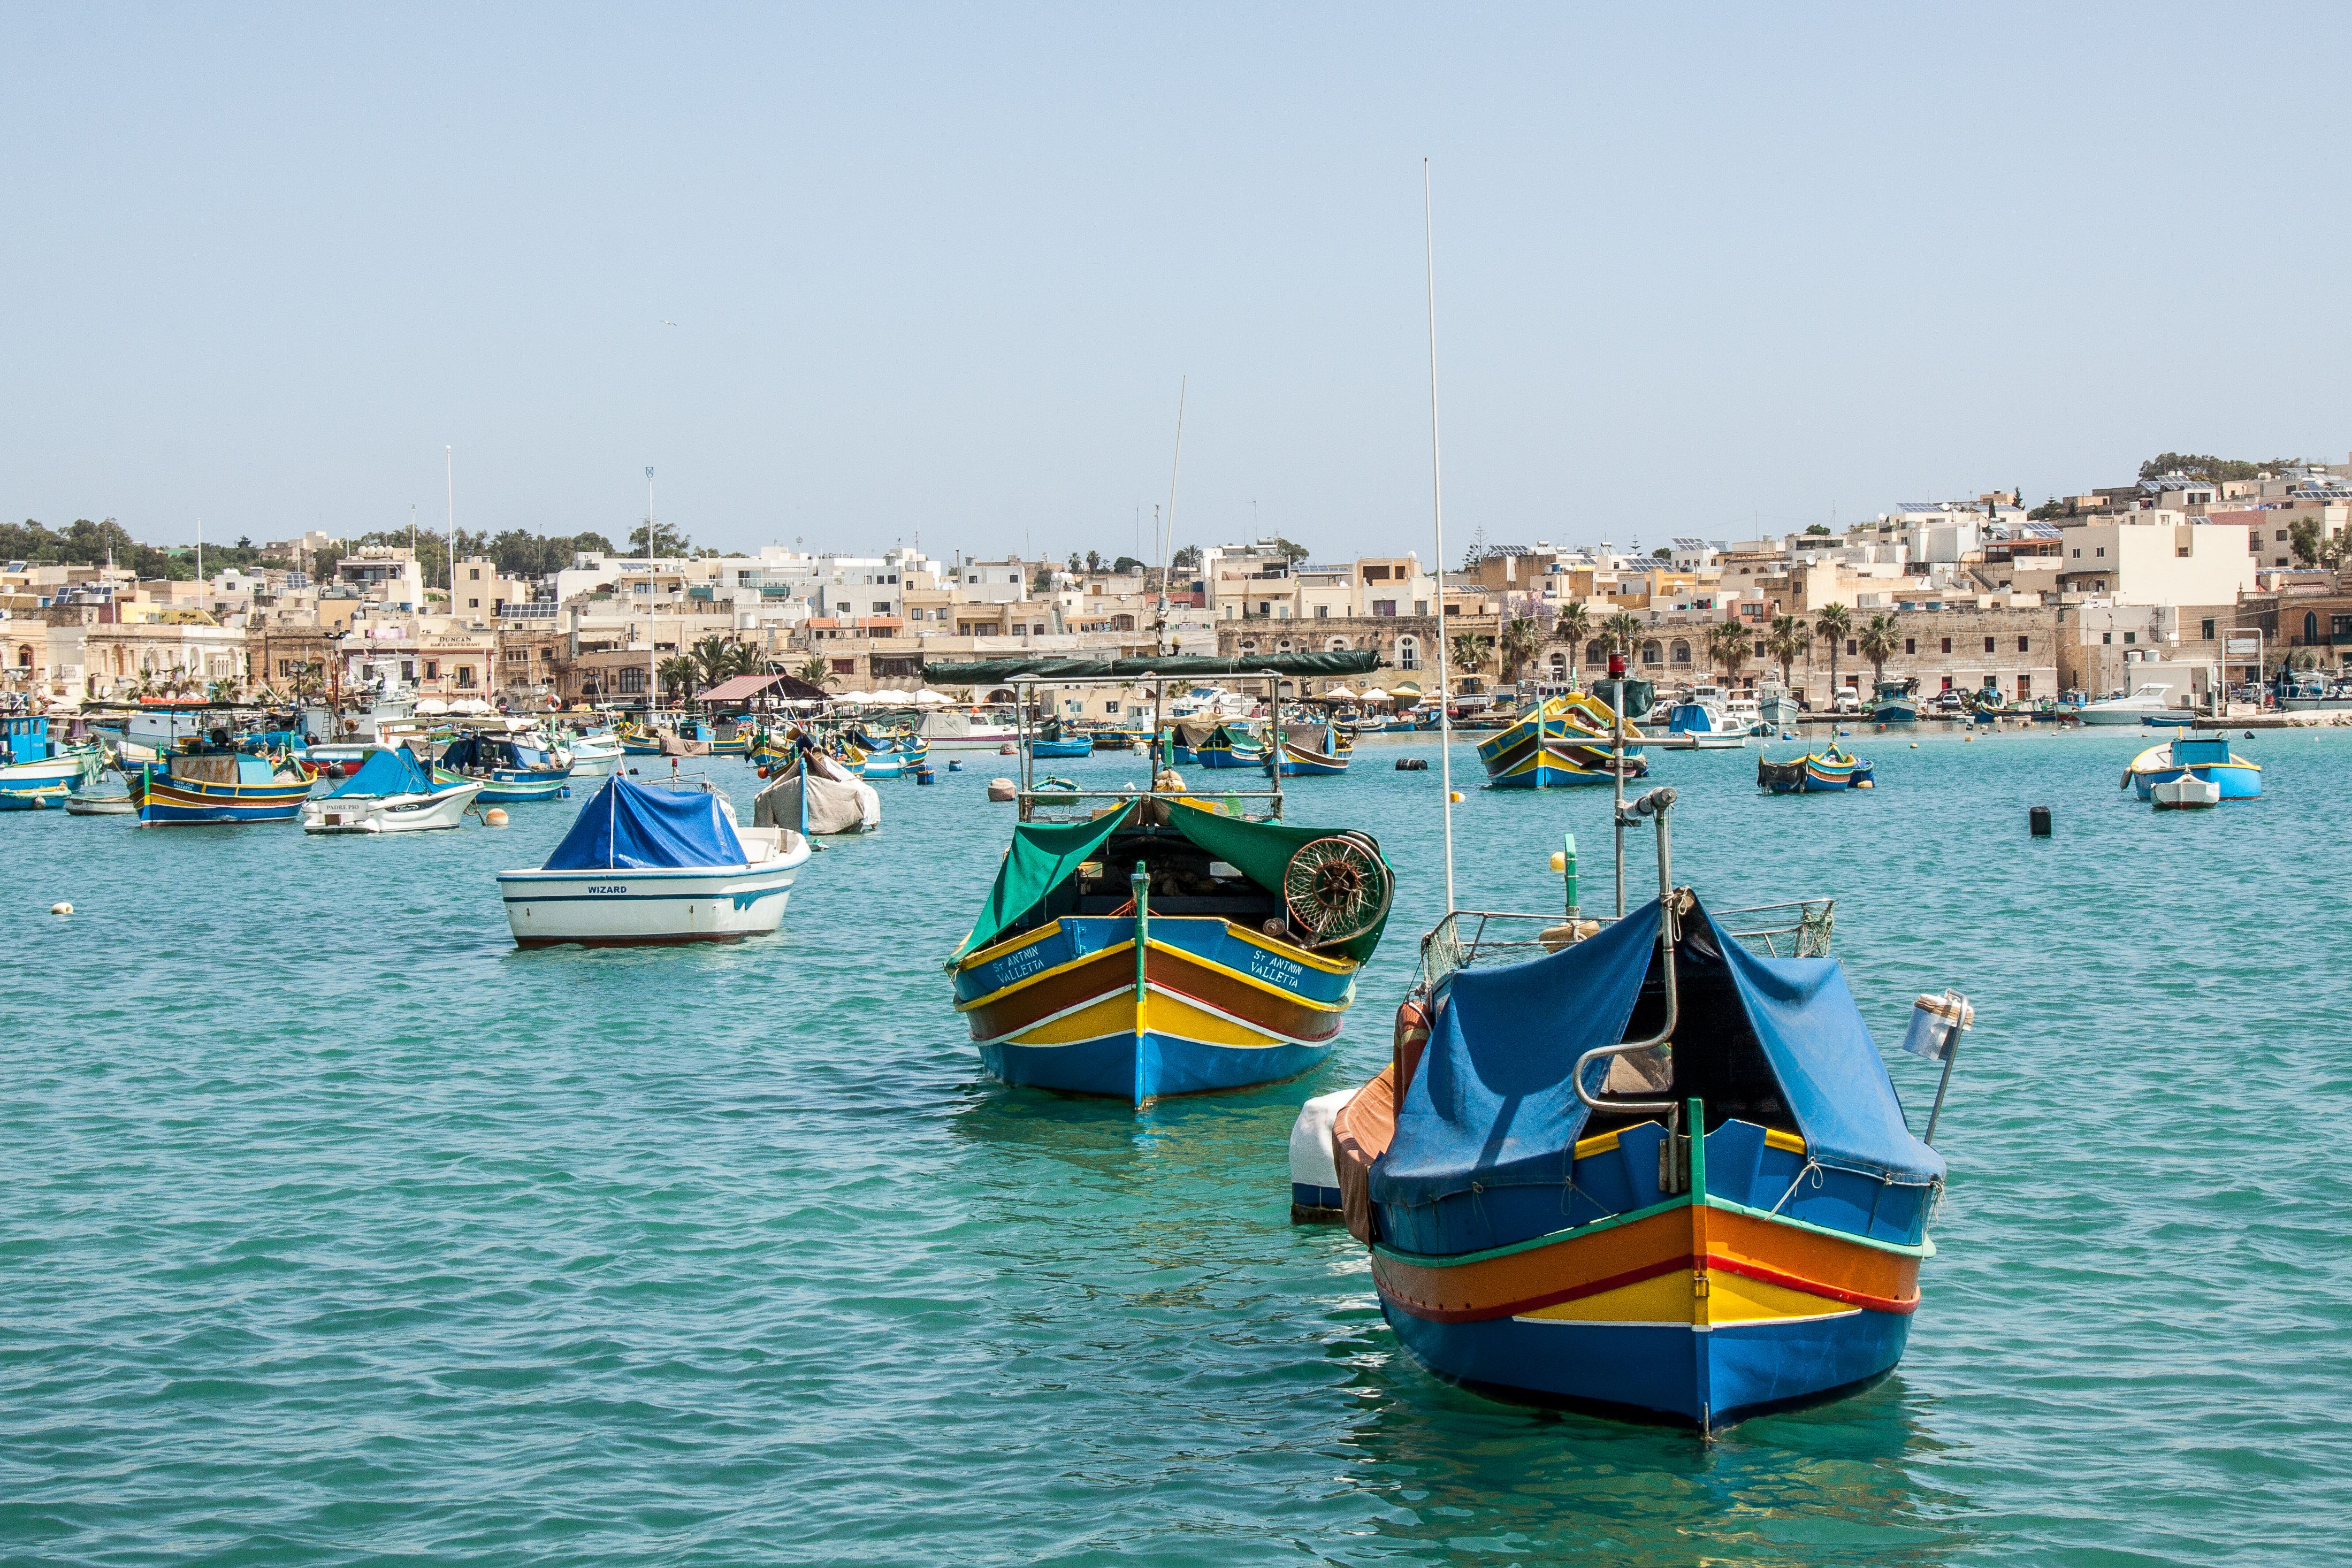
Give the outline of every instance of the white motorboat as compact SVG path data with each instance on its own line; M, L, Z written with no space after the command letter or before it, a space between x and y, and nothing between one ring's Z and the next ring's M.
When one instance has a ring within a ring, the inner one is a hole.
M331 793L302 801L301 824L307 833L379 833L457 828L484 786L481 780L467 779L444 786L436 785L425 766L404 746L374 750L352 777Z
M602 777L613 774L621 763L623 755L618 737L607 732L603 734L568 737L562 742L562 747L570 755L572 777Z
M936 711L924 714L916 725L915 735L941 749L994 749L1001 745L1017 740L1020 731L1005 708L973 708L969 710Z
M789 827L738 828L728 799L703 779L686 775L646 789L616 773L606 780L542 867L502 872L497 879L514 939L523 948L568 944L598 946L733 940L778 929L796 877L812 854L809 839Z
M1748 727L1735 721L1727 708L1725 694L1719 686L1707 685L1694 686L1686 697L1669 706L1666 734L1653 742L1664 750L1727 749L1743 747L1747 743Z
M2172 686L2166 683L2146 683L2137 687L2128 694L2109 697L2084 705L2075 715L2084 725L2140 725L2147 715L2162 716L2171 706L2167 700ZM2184 721L2189 716L2183 709Z
M2157 810L2212 808L2218 806L2222 797L2221 786L2213 780L2200 778L2193 773L2184 773L2179 777L2154 784L2150 789L2150 797Z

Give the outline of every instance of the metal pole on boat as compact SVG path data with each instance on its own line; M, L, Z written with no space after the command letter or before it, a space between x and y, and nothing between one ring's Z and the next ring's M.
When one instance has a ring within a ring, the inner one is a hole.
M1424 239L1432 416L1433 498L1435 545L1436 607L1436 646L1441 743L1441 784L1443 795L1446 914L1451 915L1455 907L1454 834L1450 763L1451 731L1444 592L1445 558L1442 499L1442 471L1437 395L1437 342L1434 307L1433 262L1433 215L1429 160L1424 156Z
M1951 1078L1960 1041L1973 1018L1973 1012L1965 997L1948 990L1944 1000L1953 1014L1951 1025L1942 1043L1942 1071L1927 1125L1921 1142L1931 1145Z
M1613 684L1612 772L1612 776L1615 865L1615 916L1622 920L1625 913L1625 888L1624 851L1626 819L1623 784L1624 698L1624 656L1621 650L1610 653L1609 668ZM1538 744L1541 742L1539 718Z
M1150 878L1146 862L1139 860L1131 875L1130 883L1134 905L1136 965L1135 974L1136 1030L1139 1037L1147 1030L1149 915Z

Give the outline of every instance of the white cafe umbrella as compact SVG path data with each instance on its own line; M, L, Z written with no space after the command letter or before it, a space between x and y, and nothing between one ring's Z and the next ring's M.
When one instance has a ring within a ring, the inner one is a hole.
M449 705L440 698L428 696L418 701L415 706L414 712L418 715L426 716L436 716L449 712Z
M1367 702L1381 703L1393 702L1393 698L1388 692L1377 687L1371 687L1362 694L1360 700Z
M878 694L872 694L861 691L852 691L841 695L835 699L838 703L854 706L863 706L878 700Z
M925 706L937 706L950 705L953 700L944 695L929 687L924 687L916 694L915 700L918 704Z
M1335 700L1357 700L1358 695L1343 683L1328 689L1323 695L1326 698Z

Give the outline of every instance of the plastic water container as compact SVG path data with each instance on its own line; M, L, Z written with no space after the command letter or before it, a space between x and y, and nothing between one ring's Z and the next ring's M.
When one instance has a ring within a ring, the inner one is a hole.
M1953 1044L1973 1021L1973 1006L1958 992L1948 991L1940 997L1918 996L1902 1046L1903 1051L1934 1061L1945 1060Z
M1289 1137L1292 1214L1294 1222L1330 1220L1339 1218L1342 1204L1332 1145L1332 1128L1338 1113L1353 1097L1355 1090L1349 1089L1316 1097L1304 1103Z

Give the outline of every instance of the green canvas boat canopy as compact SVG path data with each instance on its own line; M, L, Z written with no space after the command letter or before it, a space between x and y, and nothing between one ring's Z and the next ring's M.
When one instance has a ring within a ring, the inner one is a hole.
M1372 673L1381 666L1378 653L1371 651L1342 651L1230 657L1195 654L1102 659L1059 657L1017 657L962 663L925 662L924 680L936 685L1003 685L1020 681L1130 680L1151 676L1171 679L1234 678L1271 675L1298 678L1328 678Z
M950 963L988 946L1045 902L1051 892L1136 817L1137 807L1126 806L1077 824L1020 824L982 912ZM1236 868L1253 883L1278 897L1284 896L1285 873L1293 855L1309 841L1334 836L1332 830L1250 821L1178 802L1182 798L1161 796L1169 824L1198 848ZM1361 961L1379 945L1386 917L1373 927L1324 950Z

